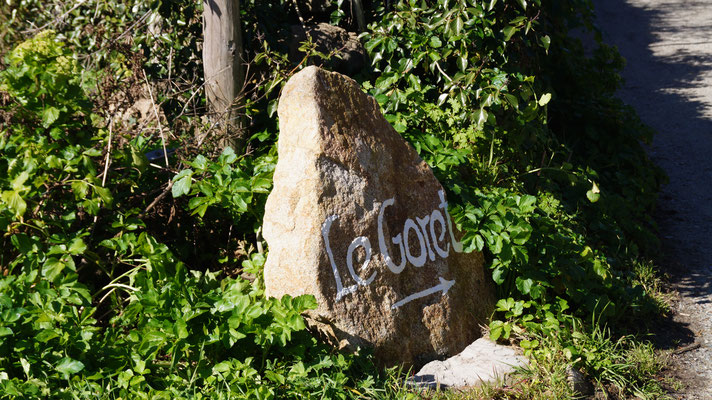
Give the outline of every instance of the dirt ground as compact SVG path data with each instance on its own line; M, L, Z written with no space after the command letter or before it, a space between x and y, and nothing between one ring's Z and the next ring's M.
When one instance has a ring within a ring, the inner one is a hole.
M657 262L670 276L674 288L679 294L674 316L669 319L659 334L661 346L674 350L670 374L680 379L684 387L673 394L676 399L712 400L712 0L594 0L599 27L604 31L604 41L617 46L627 62L624 74L625 84L620 94L624 101L634 107L645 122L659 132L648 152L668 175L671 182L662 189L657 216L663 243L662 256Z

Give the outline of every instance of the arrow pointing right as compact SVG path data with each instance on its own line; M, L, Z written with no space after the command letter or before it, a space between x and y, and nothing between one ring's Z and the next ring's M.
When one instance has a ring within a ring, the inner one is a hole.
M424 297L442 290L442 295L445 295L451 287L455 284L455 280L446 280L439 276L440 284L416 293L412 294L397 302L390 309L395 309L401 306L419 298Z

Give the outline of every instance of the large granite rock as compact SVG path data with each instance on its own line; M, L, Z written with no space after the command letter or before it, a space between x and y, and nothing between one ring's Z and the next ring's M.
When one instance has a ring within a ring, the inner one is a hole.
M274 176L274 188L267 201L263 230L270 249L265 268L265 286L269 296L313 294L320 305L310 320L346 345L374 347L377 359L383 364L421 365L431 360L458 353L481 334L480 325L485 323L493 308L494 296L490 277L484 272L482 254L464 252L448 213L444 191L428 166L384 119L375 100L362 92L356 82L340 74L309 67L292 77L285 87L279 101L280 135L278 145L279 160Z

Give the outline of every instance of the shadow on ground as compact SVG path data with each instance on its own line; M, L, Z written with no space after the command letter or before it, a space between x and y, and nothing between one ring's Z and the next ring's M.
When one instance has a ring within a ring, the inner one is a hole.
M690 388L684 399L712 399L712 335L712 215L712 0L685 1L681 0L599 0L595 2L598 23L606 43L616 45L627 62L623 75L625 83L619 94L624 101L635 108L643 121L658 132L649 150L650 157L669 175L669 183L662 188L656 217L663 245L657 263L669 276L673 287L680 295L675 314L656 326L657 344L662 348L683 348L687 345L691 350L677 360L678 375Z
M663 243L661 262L682 294L700 303L709 303L712 292L712 39L712 24L698 25L685 21L673 26L661 11L612 0L596 1L599 25L604 32L604 41L617 46L628 62L623 75L625 83L620 93L625 102L635 107L643 121L659 131L649 152L654 161L664 169L671 180L661 193L657 218ZM712 9L712 2L686 2L686 7L702 3ZM695 47L707 48L707 51L694 51Z

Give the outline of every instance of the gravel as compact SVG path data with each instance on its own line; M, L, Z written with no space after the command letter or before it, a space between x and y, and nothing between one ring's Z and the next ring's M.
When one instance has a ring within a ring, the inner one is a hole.
M685 387L672 395L677 399L712 400L712 0L685 1L681 0L601 0L595 2L598 24L604 32L604 41L617 46L627 62L623 75L625 83L620 95L624 101L635 108L644 122L656 129L658 133L648 153L668 174L670 181L662 190L657 217L663 243L662 256L658 263L670 274L674 288L680 293L674 315L669 322L671 348L675 350L671 374L681 380Z

